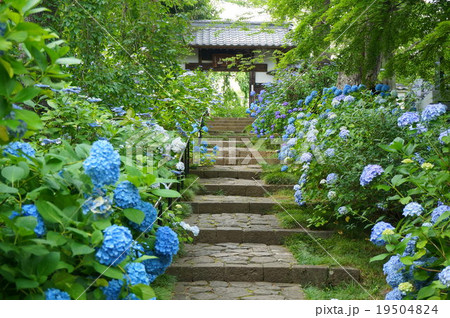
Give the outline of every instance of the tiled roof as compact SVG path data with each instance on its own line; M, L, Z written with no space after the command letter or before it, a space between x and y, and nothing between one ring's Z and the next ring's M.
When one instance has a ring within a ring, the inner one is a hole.
M231 22L227 22L208 20L191 21L194 28L194 38L190 43L191 46L198 47L223 47L236 48L240 47L253 48L273 48L292 47L291 43L285 39L285 35L289 32L289 27L278 26L270 24L257 22L247 22L244 24L234 24ZM263 31L260 30L262 26Z

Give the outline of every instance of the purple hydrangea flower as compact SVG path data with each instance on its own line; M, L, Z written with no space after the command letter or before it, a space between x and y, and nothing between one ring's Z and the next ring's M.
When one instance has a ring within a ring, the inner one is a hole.
M382 167L378 165L367 165L364 169L360 177L360 183L362 186L366 186L368 184L376 177L382 174L384 171Z
M420 117L418 113L416 112L406 112L399 117L397 121L399 127L404 127L412 125L412 124L420 121Z
M303 154L302 154L300 158L300 162L310 162L312 160L313 156L311 153L307 152Z
M431 104L425 107L425 108L422 113L422 120L425 121L429 121L433 120L446 113L447 109L447 106L441 103L437 103L439 104Z
M450 211L450 206L444 205L440 205L432 211L431 216L431 223L433 224L437 223L436 222L439 218L444 212Z

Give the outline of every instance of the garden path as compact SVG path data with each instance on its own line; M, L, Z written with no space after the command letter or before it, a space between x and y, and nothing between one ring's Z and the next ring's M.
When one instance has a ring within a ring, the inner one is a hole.
M210 137L206 138L210 146L219 145L217 164L213 167L203 167L191 171L200 177L200 182L204 188L204 193L195 197L191 203L194 214L184 221L200 228L200 233L191 245L186 245L184 255L176 260L168 270L168 274L175 275L178 281L176 285L174 299L225 300L248 299L302 299L306 298L300 286L308 284L315 285L332 284L345 280L347 275L343 269L332 269L326 266L299 265L288 249L281 245L285 237L297 233L305 233L303 229L282 229L275 215L267 214L276 203L266 194L280 189L291 188L291 185L267 185L258 178L262 170L258 163L278 163L275 154L268 151L256 152L250 142L250 136L244 133L245 127L251 123L251 119L243 118L217 118L208 124ZM320 237L327 237L332 233L325 231L308 231L313 235Z

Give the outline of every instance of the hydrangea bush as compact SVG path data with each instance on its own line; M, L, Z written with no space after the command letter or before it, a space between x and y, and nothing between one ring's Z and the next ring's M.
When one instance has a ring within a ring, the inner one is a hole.
M0 7L0 42L2 46L0 69L0 260L1 299L155 299L155 293L150 285L168 268L182 241L189 240L177 212L179 206L169 207L162 199L160 206L165 213L158 216L155 204L161 197L178 198L179 192L167 188L169 183L176 182L181 169L179 161L190 133L190 117L199 118L206 108L206 102L197 102L189 116L182 114L181 106L170 107L166 113L160 114L159 105L149 115L122 107L111 109L101 99L83 95L83 89L62 81L69 76L62 72L62 66L80 63L77 59L64 57L68 50L57 43L47 44L56 36L34 23L24 21L39 1L5 1ZM197 75L174 77L173 82L186 83L184 94L196 85ZM137 152L139 141L147 146L146 151ZM5 91L4 87L16 87L13 93ZM24 27L31 32L19 33ZM181 121L175 121L175 112ZM170 101L157 101L166 105Z

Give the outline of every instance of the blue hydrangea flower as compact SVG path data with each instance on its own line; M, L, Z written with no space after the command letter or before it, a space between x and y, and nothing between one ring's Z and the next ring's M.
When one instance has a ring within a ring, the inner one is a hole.
M447 111L447 106L443 104L439 103L440 104L431 104L426 107L425 108L422 113L422 120L425 121L430 121L437 118L442 115Z
M307 105L313 100L313 96L310 95L306 97L304 103L306 105Z
M389 285L394 288L397 287L401 283L406 281L405 272L405 264L402 263L400 259L400 255L393 255L383 266L383 271L386 276L387 274L386 280Z
M291 135L291 134L295 134L296 130L295 126L293 124L289 124L286 129L286 134Z
M440 272L438 276L441 283L447 287L450 287L450 266L447 266Z
M338 174L334 173L331 173L327 175L326 180L327 184L333 184L337 181L338 177Z
M22 207L22 211L21 213L13 212L11 216L10 215L10 219L14 219L15 217L22 216L30 216L35 217L37 221L37 225L34 229L35 234L39 237L42 237L46 232L46 228L44 222L35 205L34 204L30 204L28 205L23 205Z
M375 225L372 229L370 239L370 241L374 244L378 246L382 246L386 244L386 243L387 242L382 239L382 233L386 230L388 229L393 230L395 229L392 225L386 222L381 221L376 224Z
M355 99L353 96L349 95L344 98L344 102L351 103L356 100Z
M145 253L149 256L156 256L156 258L145 260L141 263L145 265L146 271L149 275L151 275L158 276L163 274L172 261L172 256L170 255L156 255L154 252L148 251Z
M327 129L325 133L325 137L326 135L327 137L331 135L333 132L333 130L331 129Z
M324 153L326 157L330 157L330 158L335 156L335 149L333 148L328 148Z
M406 240L408 240L406 247L402 255L403 256L413 256L415 253L416 244L419 238L418 236L411 237L411 234L408 234L403 240L402 238L402 242Z
M381 84L376 84L375 89L377 91L381 91L383 86L383 84L379 83Z
M120 157L118 153L108 141L104 140L95 141L92 146L89 157L85 160L83 164L86 174L91 177L93 184L97 187L104 187L102 186L116 183L119 178L120 170Z
M300 206L303 206L305 203L305 201L303 201L302 192L301 190L297 190L294 195L295 202Z
M4 157L8 154L18 157L29 158L34 158L35 156L35 151L28 143L16 142L12 142L7 145L4 150Z
M283 165L281 168L281 172L284 172L288 170L288 166L287 165Z
M71 300L71 299L68 293L55 288L50 288L45 291L45 299L48 300Z
M447 106L441 103L437 104L431 104L425 107L425 108L422 113L422 120L425 121L429 121L433 120L446 113L447 109Z
M142 232L149 231L150 231L153 225L157 218L157 211L151 203L141 201L136 205L132 207L134 208L143 211L145 215L145 217L142 223L138 225L138 224L131 222L131 226L136 229Z
M341 129L339 133L339 137L345 140L346 139L349 137L350 133L350 131L346 129Z
M138 205L142 201L139 194L139 190L132 183L128 181L124 181L119 184L114 191L114 200L116 205L124 209L132 208Z
M406 112L400 116L397 121L399 127L404 127L412 125L412 124L420 121L420 117L418 113L416 112Z
M444 205L440 205L432 211L431 218L431 223L433 224L437 223L436 222L443 213L447 211L450 211L450 206Z
M393 289L393 290L386 294L385 299L386 300L402 300L403 297L401 292L397 287Z
M411 202L404 207L403 212L403 216L416 216L421 215L424 210L422 206L419 203L415 202Z
M304 163L305 162L310 162L312 160L313 156L311 153L307 152L305 153L303 153L300 158L300 162Z
M129 285L135 285L140 284L149 285L150 283L144 264L140 263L130 263L125 266L126 274L124 274L124 277Z
M124 300L141 300L141 299L137 297L134 293L130 293Z
M162 255L173 255L177 254L179 247L179 242L177 234L173 230L166 226L157 229L156 234L156 242L154 248L157 254Z
M450 134L450 129L447 129L447 130L441 133L440 134L438 138L438 139L441 144L445 144L444 140L442 139L445 137L449 136Z
M378 165L367 165L364 169L360 177L360 183L363 187L364 186L368 185L372 180L383 173L384 171L382 167Z
M115 279L110 281L109 280L108 286L104 287L101 287L102 293L106 296L106 300L118 300L123 285L123 281Z
M346 214L347 212L348 214L348 209L344 206L342 206L338 208L338 213L342 215Z
M104 235L103 244L97 251L96 255L96 259L102 264L115 266L121 263L127 256L130 248L133 242L132 234L128 228L123 226L113 225L107 228L103 231Z
M411 158L416 161L420 164L421 164L425 163L425 159L422 158L419 153L415 153L415 154L416 155Z

